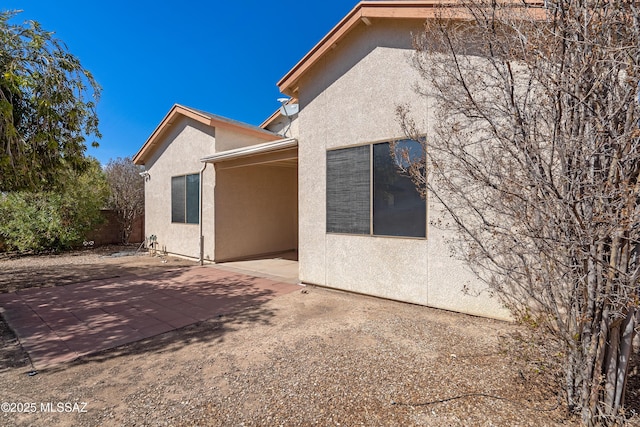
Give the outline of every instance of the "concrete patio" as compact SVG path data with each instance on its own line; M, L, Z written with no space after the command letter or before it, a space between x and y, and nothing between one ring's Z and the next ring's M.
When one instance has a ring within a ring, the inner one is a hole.
M298 255L296 251L289 251L273 255L269 255L262 257L252 257L247 259L221 263L216 265L216 267L231 271L252 275L293 284L299 284Z
M10 293L0 294L0 307L4 318L17 335L23 347L28 353L35 368L40 369L71 361L82 356L113 348L160 334L192 324L262 304L277 296L300 289L291 276L295 266L275 265L277 271L248 274L250 265L219 267L208 266L177 269L142 277L134 276L89 281L56 287L25 289Z

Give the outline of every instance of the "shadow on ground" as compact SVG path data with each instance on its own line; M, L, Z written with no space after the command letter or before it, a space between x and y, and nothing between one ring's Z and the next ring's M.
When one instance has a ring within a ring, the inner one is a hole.
M0 373L10 369L17 368L29 367L30 365L29 357L20 344L14 333L8 326L4 319L0 316Z
M90 263L75 264L71 263L58 265L55 261L62 262L63 255L45 257L52 265L38 263L38 257L25 257L23 262L16 266L11 263L0 263L0 292L9 292L34 287L44 287L61 286L93 280L116 278L128 276L142 276L177 268L192 266L196 265L196 262L174 258L157 258L145 256L131 256L118 258L107 256L95 256ZM72 261L74 257L65 258Z
M101 363L115 358L133 355L156 354L176 352L194 343L205 343L213 345L223 342L226 335L248 325L270 325L276 311L260 306L246 308L228 315L223 315L210 320L200 322L156 336L111 349L81 357L71 362L72 366L82 365L87 363L96 362ZM45 370L49 372L55 372L66 369L66 365L59 365Z
M14 293L0 294L0 303L5 309L9 323L18 333L22 345L29 353L35 365L50 366L82 357L77 363L106 360L123 355L175 351L194 342L219 342L228 333L240 325L257 323L268 324L275 313L262 305L283 291L278 284L269 280L208 267L179 268L150 273L148 268L125 265L105 265L65 266L41 275L39 280L43 287L22 289ZM3 348L0 354L0 370L24 365L24 353L19 351L10 331L2 325ZM19 281L29 273L25 271L4 279L3 287L20 286ZM53 285L64 284L66 280L73 282L64 286L46 287ZM14 310L19 303L23 305L22 310ZM63 365L49 369L65 369Z

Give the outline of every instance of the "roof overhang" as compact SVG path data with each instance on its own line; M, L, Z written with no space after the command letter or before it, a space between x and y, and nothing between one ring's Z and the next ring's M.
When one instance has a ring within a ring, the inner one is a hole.
M175 104L161 122L134 157L133 162L139 165L144 165L149 158L153 153L176 121L184 117L189 118L210 127L224 127L239 133L259 137L267 141L279 139L280 136L271 132L246 124L222 117L200 111L177 104Z
M282 108L279 108L275 111L266 119L259 125L259 127L265 129L276 120L281 117L284 116L282 112ZM294 104L300 102L295 98L291 98L284 104L287 105Z
M287 138L275 141L248 146L221 152L202 158L200 162L213 163L226 162L257 157L263 157L268 154L273 161L280 161L284 160L278 156L273 156L273 154L288 152L292 151L298 147L298 141L294 138ZM297 149L295 155L291 153L287 154L287 159L292 158L297 158ZM263 161L260 163L267 163Z
M346 16L287 73L277 84L281 93L294 97L298 97L298 82L304 73L330 50L334 49L341 40L358 25L371 25L373 19L416 19L423 20L432 18L443 17L450 19L470 19L471 17L467 10L458 2L454 0L406 1L399 1L362 1L356 5L352 11ZM514 7L522 7L526 6L539 7L544 5L544 0L525 0L525 2L518 2L513 0Z

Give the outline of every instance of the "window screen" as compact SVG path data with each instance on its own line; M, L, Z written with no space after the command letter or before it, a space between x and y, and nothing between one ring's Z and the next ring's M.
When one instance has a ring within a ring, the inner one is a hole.
M195 224L199 223L199 174L193 174L184 176L172 177L171 186L171 214L172 222L177 223L190 223Z
M327 232L359 234L370 234L370 146L365 146L336 150L327 152L327 213L326 217L327 223Z
M178 177L172 177L171 184L171 208L172 222L184 223L186 218L185 215L185 203L186 195L185 176L180 176Z

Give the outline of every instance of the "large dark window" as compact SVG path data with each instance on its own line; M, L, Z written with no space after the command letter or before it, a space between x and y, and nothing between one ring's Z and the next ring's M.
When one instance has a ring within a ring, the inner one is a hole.
M196 174L172 177L171 186L171 210L172 222L177 223L186 223L195 224L199 223L199 175Z
M416 237L426 237L426 201L412 180L402 169L403 163L424 158L422 144L412 140L403 140L393 144L385 143L335 150L327 152L327 232L357 234ZM395 149L395 157L390 150Z

